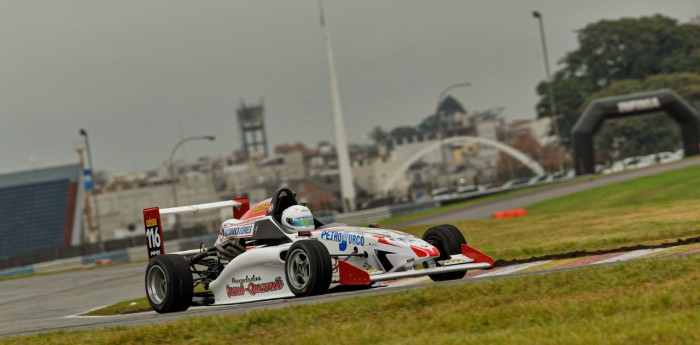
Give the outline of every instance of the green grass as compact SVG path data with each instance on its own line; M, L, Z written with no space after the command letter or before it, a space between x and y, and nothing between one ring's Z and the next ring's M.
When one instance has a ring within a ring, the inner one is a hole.
M91 311L87 313L83 314L83 316L104 316L124 314L132 313L151 310L150 305L146 297L120 302L109 306Z
M264 343L287 344L350 344L533 344L632 344L643 343L694 344L700 342L700 277L700 255L665 259L642 260L615 265L462 284L433 286L396 293L356 297L333 302L209 317L195 317L167 323L131 328L115 328L90 331L62 332L2 340L0 344L145 344L158 343L179 344Z
M662 209L654 205L628 206L599 210L584 210L575 212L535 214L522 218L454 222L453 224L463 232L468 242L496 259L524 259L534 256L565 253L582 250L604 250L636 245L652 245L700 236L700 219L696 210L700 209L700 200L667 203ZM398 229L420 236L429 226L405 226Z
M632 245L653 245L685 238L700 236L700 218L697 211L700 207L700 165L597 188L550 200L527 207L528 217L493 220L462 221L454 223L476 247L498 259L517 259L582 250L612 249ZM397 228L419 236L426 230L427 226L406 226Z
M528 207L528 211L534 214L569 212L574 212L578 210L600 210L625 206L656 205L663 208L666 204L682 201L692 201L700 199L700 165L640 178L590 190L546 201Z

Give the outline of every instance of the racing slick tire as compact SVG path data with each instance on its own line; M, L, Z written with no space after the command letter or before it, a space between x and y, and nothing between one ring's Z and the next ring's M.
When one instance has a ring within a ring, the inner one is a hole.
M153 258L149 263L147 267L145 279L146 294L152 309L159 313L167 313L187 310L191 303L193 298L193 280L191 270L188 262L186 258L182 256L173 254L165 254Z
M436 247L440 253L440 257L435 261L440 261L450 259L450 255L461 254L461 245L467 243L462 233L454 226L447 224L435 226L427 230L422 237L423 240ZM438 274L433 274L428 276L434 281L442 281L462 279L466 275L466 270L464 271L453 272ZM439 267L441 265L436 262Z
M289 288L294 295L299 296L309 296L322 294L328 291L332 278L332 261L328 250L325 245L318 241L312 240L303 240L293 243L287 253L285 261L285 277Z

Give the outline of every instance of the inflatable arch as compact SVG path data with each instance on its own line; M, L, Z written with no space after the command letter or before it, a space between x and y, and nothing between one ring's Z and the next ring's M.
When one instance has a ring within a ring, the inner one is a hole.
M700 139L700 116L696 110L672 90L668 89L662 89L654 91L597 99L590 103L574 126L572 132L574 159L576 174L581 175L595 173L595 151L593 138L606 119L632 116L661 111L667 113L680 126L685 156L690 156L700 154L700 150L698 146Z

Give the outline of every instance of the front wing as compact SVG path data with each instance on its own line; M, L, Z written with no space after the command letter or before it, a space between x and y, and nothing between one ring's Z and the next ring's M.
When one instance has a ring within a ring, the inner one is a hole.
M473 262L468 262L448 265L439 267L427 268L416 270L411 270L399 272L371 274L364 270L344 261L339 261L338 264L340 278L338 282L342 285L369 285L375 282L430 275L462 271L474 269L489 269L494 267L494 262L492 258L463 243L461 250L463 255L473 260Z

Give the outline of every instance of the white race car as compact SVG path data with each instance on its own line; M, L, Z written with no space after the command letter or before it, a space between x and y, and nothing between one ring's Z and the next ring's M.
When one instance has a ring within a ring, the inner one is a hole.
M164 209L150 208L143 210L149 259L145 277L146 292L151 308L160 313L184 311L191 305L217 305L322 294L337 286L381 286L381 282L410 277L427 276L436 281L462 279L469 269L491 269L494 265L493 259L468 245L460 231L451 225L440 225L428 229L421 239L409 234L394 230L349 226L342 224L325 224L314 218L314 231L290 231L281 225L281 214L287 208L297 204L294 192L282 187L270 198L250 208L247 198L237 198L229 201ZM191 212L232 206L234 218L224 222L212 247L165 254L160 215Z

